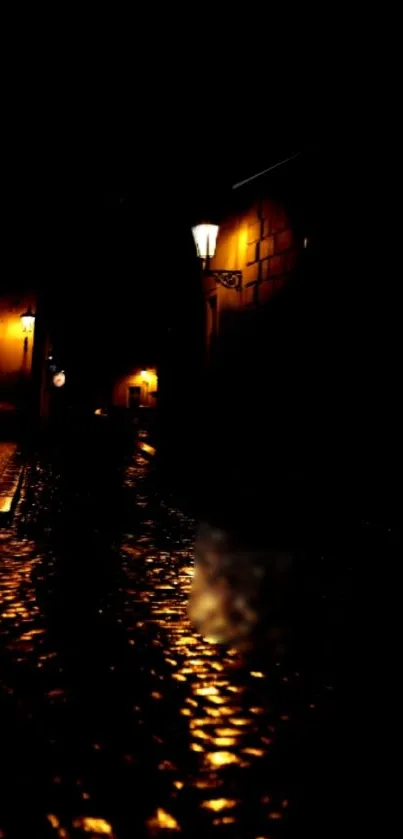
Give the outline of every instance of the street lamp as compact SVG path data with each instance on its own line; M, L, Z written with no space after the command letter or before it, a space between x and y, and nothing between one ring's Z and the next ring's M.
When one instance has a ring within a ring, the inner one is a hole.
M28 349L28 334L32 334L34 326L35 320L35 316L30 307L26 311L22 313L20 317L24 335L24 343L23 347L24 349L24 353L26 353Z
M242 271L238 270L211 270L209 266L210 258L214 256L215 252L219 226L211 223L203 223L197 225L192 228L192 232L198 257L202 260L203 270L205 275L212 276L215 280L226 288L238 291L242 290Z
M35 315L31 310L30 306L29 309L21 314L21 321L24 333L32 333L35 321Z
M217 237L219 229L219 225L203 223L192 228L192 232L196 247L198 257L204 260L206 260L215 255Z
M66 376L64 370L62 370L54 374L52 379L53 385L58 388L63 387L66 381Z

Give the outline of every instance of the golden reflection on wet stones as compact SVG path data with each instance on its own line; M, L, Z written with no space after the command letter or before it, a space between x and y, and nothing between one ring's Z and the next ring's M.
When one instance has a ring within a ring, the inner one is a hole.
M121 702L123 706L132 681L142 687L130 706L132 728L122 740L120 757L126 771L140 771L144 758L158 776L155 795L161 794L161 801L155 801L145 825L150 836L183 831L189 811L196 826L207 836L211 827L235 832L244 807L253 808L254 838L269 820L280 821L285 810L281 805L286 792L279 784L273 793L268 788L267 762L276 744L279 719L288 715L288 707L272 707L268 677L280 684L283 669L268 673L259 665L250 666L245 655L233 646L240 636L245 639L258 618L246 589L236 601L236 616L230 602L233 593L221 579L216 590L203 601L201 590L206 581L193 566L194 523L173 506L163 506L163 525L157 519L156 507L146 485L150 465L138 455L125 473L126 490L136 493L140 484L140 497L136 497L136 513L140 516L132 531L121 534L119 553L121 564L117 588L97 611L98 627L104 619L117 626L124 651L118 650L122 661L104 660L109 680L124 674ZM16 666L40 668L47 673L41 700L56 713L71 701L68 688L62 683L59 654L37 600L35 578L42 561L33 542L21 541L17 546L15 533L2 540L2 572L0 579L1 640ZM76 810L68 823L53 806L47 818L56 835L86 835L119 837L113 818L107 818L97 797L97 783L104 773L110 747L101 730L91 737L90 775L82 778L80 760L75 767L83 810ZM63 760L54 767L54 789L64 790ZM143 729L148 754L136 753L136 738ZM191 594L191 617L204 632L197 635L187 610ZM229 649L214 643L224 635L232 645ZM211 614L219 603L225 607L218 620ZM253 585L260 585L260 575L253 575ZM95 803L85 815L85 802ZM283 683L282 690L289 690L290 683ZM47 559L50 570L55 559ZM271 799L262 799L269 790Z

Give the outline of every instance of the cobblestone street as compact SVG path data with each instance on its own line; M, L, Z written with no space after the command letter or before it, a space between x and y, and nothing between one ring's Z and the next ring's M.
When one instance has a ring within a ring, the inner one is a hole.
M0 594L0 691L2 730L2 801L0 809L0 836L8 838L93 836L126 837L180 834L191 837L224 836L251 839L293 835L293 824L326 825L337 764L343 749L342 725L348 662L343 672L351 593L350 557L313 556L303 597L306 617L298 644L293 639L280 656L267 648L246 652L209 643L196 633L188 618L187 604L193 573L195 524L158 487L153 464L138 452L111 481L91 460L76 487L75 463L45 454L32 459L11 529L1 529ZM349 768L344 766L343 785L338 794L338 806L343 813Z

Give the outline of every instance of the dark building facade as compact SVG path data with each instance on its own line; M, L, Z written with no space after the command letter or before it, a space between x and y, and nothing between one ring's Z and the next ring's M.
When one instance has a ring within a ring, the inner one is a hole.
M322 155L306 154L232 191L221 217L215 254L201 279L204 332L203 365L193 384L192 414L172 404L174 452L181 453L189 483L195 482L203 503L243 510L248 504L257 511L259 504L287 506L292 498L298 507L298 498L309 498L312 516L328 492L328 508L334 507L351 492L349 487L341 488L346 471L356 479L361 470L362 448L358 438L363 413L355 392L355 290L347 265L340 276L342 250L338 223L340 204L335 185L327 178ZM242 271L241 289L224 287L212 274L218 269Z

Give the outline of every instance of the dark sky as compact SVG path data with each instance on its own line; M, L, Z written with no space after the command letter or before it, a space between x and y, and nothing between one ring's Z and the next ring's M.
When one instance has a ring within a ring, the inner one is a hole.
M252 151L249 142L242 147L241 136L232 140L221 135L200 154L200 141L182 149L183 139L170 158L166 151L156 163L149 151L113 173L110 166L98 174L99 179L94 190L77 189L74 181L40 202L44 220L43 241L35 242L38 251L46 241L43 275L51 307L55 338L65 366L72 365L78 372L83 367L102 369L117 367L130 355L141 363L154 360L160 333L173 324L185 329L199 303L197 268L190 228L202 215L219 213L231 193L232 184L299 150L295 140L257 143Z
M105 63L105 78L101 78L101 62L94 64L89 82L80 75L80 95L71 92L71 55L66 63L66 83L58 79L50 91L53 76L46 61L42 83L38 84L31 65L18 92L10 84L11 114L4 114L5 138L2 195L2 273L6 283L44 287L51 307L55 334L66 368L74 368L83 381L95 367L101 373L128 348L153 347L162 329L173 316L186 325L197 302L195 264L189 228L199 215L210 214L233 183L307 146L330 143L323 172L323 187L327 194L329 257L324 267L324 282L332 286L335 300L360 331L356 344L362 349L361 369L382 377L389 370L390 391L396 388L391 360L397 357L390 337L398 334L398 306L393 303L400 263L392 254L391 243L400 241L385 228L391 217L392 202L383 187L387 163L395 160L389 149L390 136L371 101L369 131L357 137L353 117L363 97L353 91L351 112L336 106L322 78L321 65L315 63L310 80L304 71L309 48L302 38L302 60L292 69L293 44L275 57L273 28L268 27L261 56L265 67L258 67L255 31L242 33L242 51L228 40L212 46L211 35L199 48L191 37L188 46L196 61L190 62L180 56L175 68L174 44L162 34L165 50L158 54L158 64L138 53L137 65L127 72L119 67L117 84L112 78L110 63ZM248 36L253 48L249 62L243 50ZM396 172L392 171L388 182L395 189ZM385 136L385 146L378 145L379 133Z
M57 108L43 118L39 110L34 113L39 132L28 142L21 132L15 140L8 175L8 188L3 197L6 219L3 230L10 281L44 288L55 342L62 365L85 377L87 370L113 370L129 352L137 358L153 356L161 332L173 323L189 324L199 303L197 269L190 229L203 216L219 214L229 196L231 185L313 142L304 122L290 126L281 120L268 132L252 130L257 121L241 119L240 102L218 102L219 107L203 115L195 99L170 101L170 88L157 106L145 91L134 88L130 107L115 114L105 111L102 124L88 132L86 122L78 113L69 122L68 113Z

